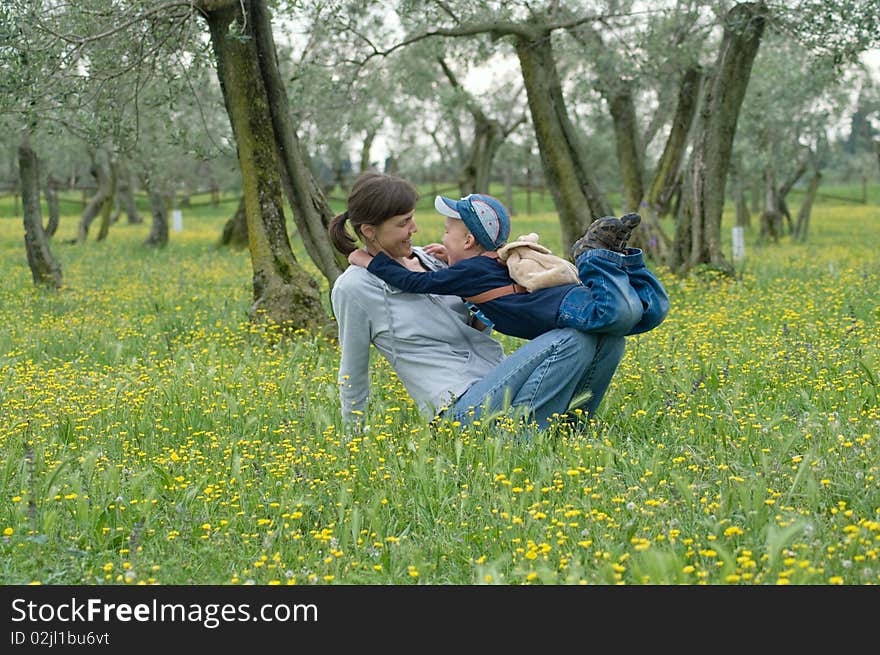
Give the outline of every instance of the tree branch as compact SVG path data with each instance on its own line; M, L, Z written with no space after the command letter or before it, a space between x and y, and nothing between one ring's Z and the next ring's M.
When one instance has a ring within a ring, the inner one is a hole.
M36 23L38 28L68 43L74 44L79 46L106 38L122 31L128 27L136 23L157 13L161 13L174 8L183 7L188 7L192 10L196 9L195 4L190 0L173 0L173 1L157 5L103 32L87 36L83 36L64 34L56 32L42 21L37 18Z

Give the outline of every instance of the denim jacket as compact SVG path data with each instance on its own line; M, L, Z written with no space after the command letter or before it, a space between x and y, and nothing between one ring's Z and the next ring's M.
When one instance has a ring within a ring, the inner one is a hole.
M455 297L401 292L361 267L350 266L336 279L331 292L331 302L338 325L341 355L338 377L342 415L349 422L357 418L356 411L365 413L369 396L369 363L371 342L388 361L421 411L429 418L451 403L504 359L502 346L489 335L469 326L470 315L462 301ZM413 249L427 269L434 270L447 266L418 247Z

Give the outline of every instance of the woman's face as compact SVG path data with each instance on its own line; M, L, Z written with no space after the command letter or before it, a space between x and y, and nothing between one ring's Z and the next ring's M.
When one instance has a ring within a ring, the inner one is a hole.
M373 226L373 236L372 240L366 230L362 227L366 240L367 250L374 254L377 250L381 249L389 256L393 258L409 257L412 253L412 246L411 235L418 231L414 219L414 209L406 213L390 217L377 226Z

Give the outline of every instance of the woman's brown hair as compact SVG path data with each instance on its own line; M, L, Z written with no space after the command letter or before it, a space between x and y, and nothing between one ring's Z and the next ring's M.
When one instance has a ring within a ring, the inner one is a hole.
M362 237L360 229L363 225L377 226L392 217L407 213L413 210L419 197L418 192L412 184L400 177L369 170L361 174L354 183L349 194L346 211L332 219L328 228L330 238L333 245L338 251L346 256L358 247L355 239L345 227L346 220L350 222L357 236Z

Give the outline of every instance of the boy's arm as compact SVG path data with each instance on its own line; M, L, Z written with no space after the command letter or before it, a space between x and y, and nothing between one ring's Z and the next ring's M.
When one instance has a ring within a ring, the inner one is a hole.
M358 248L351 252L348 256L348 260L350 264L366 268L368 267L373 258L369 253L362 249Z
M465 260L453 266L435 271L421 272L410 271L380 251L366 267L369 271L387 283L405 292L418 293L429 293L465 297L479 293L490 288L472 266L467 264L471 260Z

